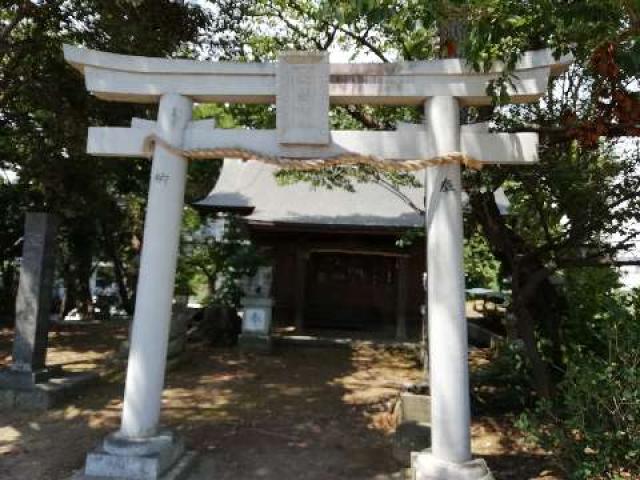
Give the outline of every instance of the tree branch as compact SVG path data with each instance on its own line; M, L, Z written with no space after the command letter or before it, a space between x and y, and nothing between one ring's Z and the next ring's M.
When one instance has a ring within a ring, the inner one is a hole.
M391 193L395 195L400 199L406 203L409 207L422 216L425 216L425 211L417 206L410 198L389 182L383 178L379 176L374 181Z
M384 52L373 44L372 42L365 37L357 34L343 27L337 27L340 31L350 38L354 40L367 48L383 62L388 63L389 61L384 54Z
M574 138L570 133L573 131L590 126L588 122L582 122L571 126L549 126L534 124L526 124L516 127L508 128L502 131L509 133L514 133L531 132L536 133L560 140L570 140ZM603 125L607 129L606 137L636 136L632 130L640 128L640 124L633 123L621 124L608 123Z
M602 267L613 266L617 267L626 266L640 266L640 258L625 260L618 260L605 256L603 257L589 258L585 259L579 258L566 258L561 260L557 263L559 267L563 268L580 267Z
M318 38L312 37L311 39L308 34L302 31L302 30L299 26L295 25L292 21L288 19L282 11L274 7L272 11L273 11L278 18L290 29L298 35L299 37L304 38L313 42L318 50L322 50L322 45Z
M357 106L353 105L348 105L344 108L350 116L357 121L367 128L377 130L385 130L390 128L390 126L385 124L386 123L381 122L371 115L370 115L361 108Z

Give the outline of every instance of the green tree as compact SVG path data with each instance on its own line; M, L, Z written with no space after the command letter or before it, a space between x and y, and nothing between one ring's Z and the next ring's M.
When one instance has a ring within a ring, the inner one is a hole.
M194 56L198 46L214 54L231 43L222 30L227 27L222 20L231 21L224 13L216 17L197 6L169 1L110 1L96 0L76 1L46 0L35 2L25 1L5 1L0 12L0 168L16 173L18 179L1 187L13 199L2 214L3 222L12 224L5 231L0 249L2 265L9 265L16 252L10 248L20 236L23 214L28 208L56 212L63 217L59 266L67 291L66 311L77 306L87 314L91 304L88 282L96 258L105 258L114 262L116 275L125 307L131 310L137 258L142 240L142 222L149 170L148 162L126 159L102 159L90 157L85 153L87 126L92 125L125 125L133 116L154 117L154 108L101 102L88 95L82 84L82 78L62 59L62 43L68 43L121 53L157 56Z

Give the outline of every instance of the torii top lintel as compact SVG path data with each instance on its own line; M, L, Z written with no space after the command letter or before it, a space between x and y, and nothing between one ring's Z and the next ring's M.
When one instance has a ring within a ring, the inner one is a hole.
M65 58L84 75L87 89L98 97L106 100L132 102L159 102L164 95L175 94L201 102L276 103L277 130L216 129L213 120L189 122L182 136L179 154L187 158L220 158L216 155L269 158L280 162L285 159L335 161L391 160L418 166L442 159L433 135L435 126L399 124L396 131L329 131L329 104L423 104L433 97L457 98L455 105L484 105L492 103L486 91L489 82L501 75L502 69L498 64L488 73L475 73L459 59L383 64L330 64L325 52L290 52L282 54L276 63L209 62L121 55L65 46ZM538 135L534 133L490 133L487 124L457 126L456 151L448 152L460 160L471 159L477 164L489 163L518 164L537 162ZM131 128L113 127L89 127L87 153L100 156L150 157L152 153L148 139L162 140L156 121L133 119ZM512 103L532 102L541 97L547 89L549 77L565 70L571 61L568 57L555 62L549 49L526 53L517 66L511 98ZM177 147L165 143L164 148Z
M66 60L84 74L87 89L103 100L143 103L157 103L162 94L172 92L187 96L198 102L261 103L276 103L278 63L211 62L180 59L168 59L116 54L64 45L64 55ZM474 72L462 59L437 60L383 64L379 63L329 64L329 101L333 104L375 104L404 105L421 104L428 98L434 96L456 96L462 106L490 105L491 98L486 91L490 81L497 78L503 69L498 63L487 73ZM525 53L517 65L513 80L515 89L511 92L511 103L527 103L537 100L546 90L549 77L564 72L572 60L568 56L555 60L550 50L539 50Z

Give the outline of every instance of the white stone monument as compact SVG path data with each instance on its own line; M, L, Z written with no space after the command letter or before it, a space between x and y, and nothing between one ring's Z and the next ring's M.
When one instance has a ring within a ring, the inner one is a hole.
M272 274L272 267L263 266L259 268L254 276L246 279L243 286L245 296L241 299L242 311L242 331L239 337L239 344L243 349L270 352L272 347L271 334L272 312L274 302L271 296Z
M242 157L289 165L316 165L352 161L373 162L391 168L414 165L426 166L426 202L427 206L430 376L432 403L432 451L417 453L414 458L415 479L492 479L485 462L471 456L467 329L464 306L464 280L462 254L461 161L471 161L475 164L529 164L537 161L537 134L490 133L485 125L459 125L459 107L491 104L486 86L500 75L501 65L485 73L473 72L462 60L454 59L388 64L328 64L323 54L287 54L277 63L218 63L125 56L65 46L65 58L84 75L87 89L102 100L160 104L157 122L133 118L131 128L89 128L87 152L94 155L142 157L153 159L134 324L120 431L106 438L102 450L88 456L85 474L112 477L159 478L176 464L182 450L180 442L158 427L180 224L188 158ZM404 125L396 131L328 131L328 104L425 105L424 125ZM192 102L267 103L278 105L277 130L216 129L212 121L191 122ZM547 89L549 76L565 71L568 59L554 60L549 50L526 53L517 65L510 94L512 103L537 101ZM156 141L154 149L149 147L151 139Z

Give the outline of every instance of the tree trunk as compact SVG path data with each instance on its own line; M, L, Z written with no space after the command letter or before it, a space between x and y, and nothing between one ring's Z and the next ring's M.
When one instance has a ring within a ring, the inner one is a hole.
M133 315L134 310L125 279L124 270L120 257L114 251L111 258L114 268L114 275L122 305L127 314Z
M117 248L114 239L103 222L102 226L102 230L105 248L107 254L113 265L115 281L117 285L122 306L129 316L133 314L133 306L127 285L122 261L117 252Z
M7 260L4 264L4 268L1 269L0 292L0 324L6 322L7 326L13 326L13 322L15 310L15 304L17 292L17 281L16 270L13 262Z
M71 310L75 308L76 304L75 289L73 283L71 272L71 268L67 262L63 268L64 297L61 302L60 307L60 318L63 319L68 315Z
M519 235L507 226L497 206L492 192L471 192L470 200L474 217L481 226L493 253L502 262L506 273L510 273L512 277L512 306L516 324L516 331L524 343L525 352L532 369L534 387L542 398L549 398L552 393L553 387L550 365L544 358L538 348L538 339L536 332L543 333L551 343L551 357L559 366L561 358L560 324L561 296L549 278L549 272L542 261L531 253L531 249Z
M93 302L90 287L90 280L93 269L93 251L96 232L90 219L74 219L74 225L67 234L68 252L64 269L65 296L62 319L75 307L83 318L93 318Z
M91 269L80 268L76 265L65 269L66 271L64 277L65 295L61 307L61 314L63 319L71 310L76 309L83 318L91 318L93 313L93 306L92 297L89 285L91 273Z
M528 282L533 272L522 263L516 261L513 266L512 277L512 309L515 316L517 334L523 342L525 352L530 364L535 388L541 398L550 398L552 389L548 366L543 359L538 349L538 339L536 335L536 319L540 319L539 312L535 311L530 300L536 298L537 288ZM530 290L530 294L525 293L524 290Z

